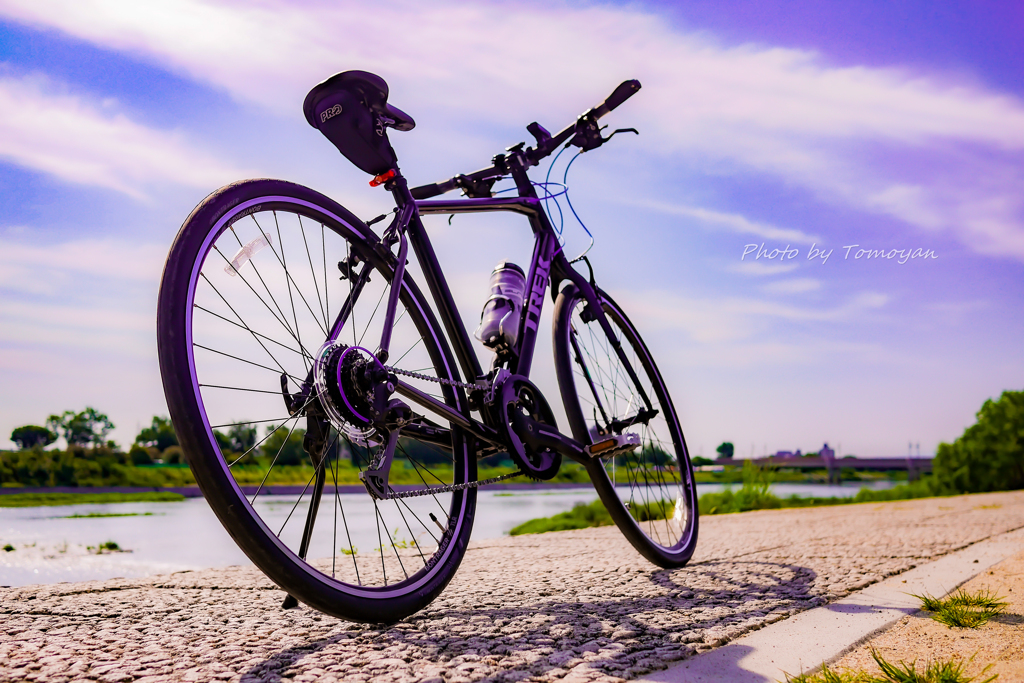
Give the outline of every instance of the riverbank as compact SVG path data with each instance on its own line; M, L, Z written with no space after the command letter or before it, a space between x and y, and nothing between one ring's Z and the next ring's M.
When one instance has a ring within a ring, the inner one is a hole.
M204 497L198 486L186 487L112 487L10 487L0 488L0 507L22 507L38 505L59 505L151 501L169 501ZM489 491L525 491L541 489L563 490L576 489L593 489L592 483L588 482L500 482L486 486ZM299 495L308 490L308 485L272 485L261 487L254 485L240 487L245 495L254 495L259 488L261 495L273 495L290 496ZM336 489L341 494L365 493L365 487L361 484L341 484ZM392 487L396 491L413 490L421 487L400 484Z
M76 447L63 451L54 449L44 450L0 451L0 494L12 488L37 490L98 489L167 490L196 489L196 481L188 465L183 463L135 464L129 454L107 448L87 449ZM242 486L304 487L312 478L314 470L307 459L296 464L270 466L270 460L263 455L239 463L231 469L235 479ZM744 480L747 461L737 460L735 466L726 466L719 471L696 471L694 475L696 483L713 484L739 483ZM547 486L554 484L589 484L589 477L584 466L567 460L552 480L544 482L524 482L528 485ZM773 481L793 483L826 483L829 477L826 470L797 471L784 469L773 471ZM397 458L390 473L390 483L394 485L414 485L420 482L420 475L408 461ZM358 476L360 469L349 460L339 459L333 475L342 486L362 486ZM479 478L486 479L510 474L516 470L509 460L496 463L485 460L479 464ZM898 481L906 477L901 473L857 472L849 471L845 480L867 482ZM451 468L434 462L431 469L440 479L451 481ZM616 473L618 482L624 484L638 473L621 466Z
M771 483L766 479L755 479L746 481L743 487L736 491L729 488L719 492L709 492L699 496L698 509L700 516L746 512L757 510L820 507L870 502L906 500L938 496L929 480L921 480L887 489L873 490L866 487L862 488L853 496L833 497L802 496L795 494L785 497L774 495ZM577 504L571 510L549 517L533 519L510 530L512 536L607 526L614 524L610 515L600 499L587 504ZM674 510L674 503L668 502L656 507L665 510ZM757 471L753 476L764 474Z
M686 568L665 571L645 563L613 527L473 542L457 576L437 601L415 616L389 627L351 624L304 609L280 610L283 594L255 569L240 567L133 579L0 590L4 638L0 645L0 681L43 679L57 683L79 679L133 680L152 675L157 680L230 678L254 681L361 680L366 682L493 679L611 683L636 677L722 645L743 634L812 607L828 603L875 582L991 536L1024 526L1024 492L1011 492L927 499L836 508L773 510L704 517L696 556Z

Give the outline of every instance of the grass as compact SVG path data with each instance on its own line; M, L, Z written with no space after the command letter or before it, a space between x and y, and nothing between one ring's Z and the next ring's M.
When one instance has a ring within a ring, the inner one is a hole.
M98 504L136 502L177 502L186 499L182 495L171 492L149 492L127 493L114 492L110 493L32 493L6 494L0 495L0 507L24 507L57 506L85 504Z
M836 671L823 666L820 672L791 677L787 674L787 683L972 683L977 678L967 676L964 669L973 659L965 660L955 657L948 660L937 660L924 664L921 670L917 669L916 663L899 662L894 664L887 661L873 648L870 653L881 671L881 676L862 671L852 670ZM988 683L998 677L993 675L977 683ZM985 674L991 665L982 670L981 675Z
M962 588L944 599L936 598L929 595L912 595L922 601L922 609L931 613L933 619L950 627L963 628L978 628L1003 612L1009 604L989 591L983 590L973 594L966 592Z
M767 468L763 468L745 460L742 471L743 485L737 490L727 490L702 495L698 502L699 515L725 514L765 509L798 508L840 505L869 502L915 499L937 495L928 480L921 480L884 490L871 490L864 487L852 498L802 498L795 495L783 499L771 493L771 486L776 480L777 473ZM510 535L516 535L604 526L613 524L600 499L588 504L579 503L569 511L549 517L530 520L512 529ZM663 517L674 510L674 501L656 501L640 509L634 509L634 517L641 521Z
M122 549L119 544L111 540L108 540L96 546L86 546L87 551L98 555L119 552L132 552L129 550Z
M76 514L60 517L57 519L86 519L101 518L122 517L145 516L152 516L155 514L151 512L137 513L98 513Z
M550 517L533 519L513 528L509 534L514 536L518 535L587 528L612 525L612 519L601 501L596 500L588 504L578 503L568 512L560 513Z

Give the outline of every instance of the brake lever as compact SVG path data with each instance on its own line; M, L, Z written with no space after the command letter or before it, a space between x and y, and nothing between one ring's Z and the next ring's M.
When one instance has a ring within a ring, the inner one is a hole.
M610 140L614 135L624 132L632 132L639 135L638 131L634 128L627 128L617 129L605 138L601 133L607 126L598 126L595 118L590 114L582 116L578 121L577 129L573 137L566 143L566 147L573 145L578 146L583 152L595 149Z
M608 142L615 135L619 133L631 132L635 134L639 135L639 131L634 128L622 128L614 130L609 136L602 138L602 144Z

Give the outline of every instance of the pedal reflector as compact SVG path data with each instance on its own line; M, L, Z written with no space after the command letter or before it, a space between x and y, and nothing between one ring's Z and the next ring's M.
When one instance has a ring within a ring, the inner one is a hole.
M610 457L633 450L641 445L639 435L632 433L627 433L619 435L614 435L603 439L594 444L586 447L587 453L592 457Z

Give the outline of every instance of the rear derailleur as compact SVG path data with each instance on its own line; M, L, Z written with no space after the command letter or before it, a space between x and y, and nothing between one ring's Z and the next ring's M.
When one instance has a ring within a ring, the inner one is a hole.
M402 427L413 420L413 411L404 401L393 397L399 382L371 352L361 347L345 345L339 342L328 342L318 353L314 368L314 381L320 401L335 427L353 443L368 448L377 448L368 467L358 475L370 495L378 501L389 498L388 476Z

